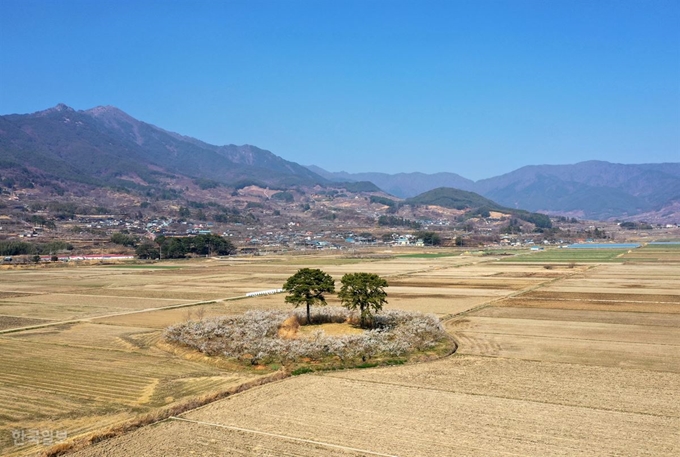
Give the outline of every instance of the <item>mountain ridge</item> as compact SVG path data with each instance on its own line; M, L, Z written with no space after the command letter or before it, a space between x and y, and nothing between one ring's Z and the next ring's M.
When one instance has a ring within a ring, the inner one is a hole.
M153 182L156 176L164 173L185 175L194 178L210 179L226 184L254 178L265 185L279 186L324 184L328 181L296 163L287 161L266 150L249 145L210 145L199 140L168 131L136 119L119 109L111 106L100 106L87 110L75 110L63 104L32 114L16 114L0 116L0 159L5 165L30 166L46 174L51 174L89 184L127 185L120 177L133 174L147 182Z
M398 174L330 172L314 166L305 167L252 145L214 145L138 120L113 105L99 106L85 110L76 110L61 103L53 107L30 114L12 114L0 116L0 170L20 170L21 175L61 183L72 181L94 186L106 186L141 190L153 185L165 186L170 178L184 177L208 183L237 187L245 183L283 189L298 186L329 186L339 183L352 183L352 187L364 192L382 191L406 200L442 186L477 193L505 207L557 215L567 214L591 219L633 218L643 214L655 214L661 221L667 214L674 214L680 198L680 163L642 164L621 164L594 160L565 165L529 165L499 176L473 181L450 171L431 174L416 172Z
M421 176L421 186L418 191L402 194L401 198L410 198L438 187L455 187L463 190L475 192L507 207L554 214L578 213L582 217L597 219L629 217L648 212L660 211L680 200L680 163L640 164L621 164L592 160L574 164L558 165L529 165L505 174L476 181L466 180L461 186L442 185L433 178L441 173ZM317 173L329 179L350 179L360 176L364 178L368 173L332 173L314 166ZM378 184L381 189L389 193L390 188L400 181L402 174L389 175L382 174L382 186Z

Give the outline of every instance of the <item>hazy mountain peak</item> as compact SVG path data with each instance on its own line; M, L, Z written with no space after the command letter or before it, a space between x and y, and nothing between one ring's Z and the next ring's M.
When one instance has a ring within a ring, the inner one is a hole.
M136 119L114 106L99 106L86 110L75 110L63 104L38 113L0 116L0 162L19 166L30 166L55 180L82 182L95 185L129 185L128 176L135 176L152 186L158 184L157 173L169 173L194 179L199 178L232 184L247 180L267 186L324 184L326 180L295 163L287 161L269 152L253 146L217 146L167 131Z
M437 187L448 187L466 190L471 190L474 184L474 182L457 174L444 172L432 174L428 174L417 172L392 174L382 173L365 173L329 172L317 166L311 165L307 168L329 180L337 182L349 182L368 181L375 184L384 191L392 195L402 198L406 198L413 197L427 191Z
M100 116L122 117L128 119L134 119L134 118L118 108L114 106L108 105L103 106L98 106L84 111L84 112L93 116L102 117Z
M65 113L76 112L74 109L62 103L60 103L55 106L35 113L36 116L44 116L49 115L55 113Z
M106 106L99 106L82 112L90 116L110 129L124 135L139 145L143 144L145 140L144 136L140 130L142 122L134 118L118 108L113 106L108 105Z

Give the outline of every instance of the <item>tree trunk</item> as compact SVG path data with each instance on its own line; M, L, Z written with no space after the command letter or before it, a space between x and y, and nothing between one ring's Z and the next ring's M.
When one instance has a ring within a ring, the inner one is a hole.
M307 307L307 324L310 325L311 325L311 319L310 306L308 302Z

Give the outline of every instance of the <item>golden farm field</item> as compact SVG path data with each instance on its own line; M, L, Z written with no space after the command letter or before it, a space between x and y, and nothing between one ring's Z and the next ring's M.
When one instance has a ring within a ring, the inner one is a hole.
M11 431L18 429L67 430L71 439L208 393L221 392L271 372L271 368L245 371L190 351L172 350L161 339L162 328L191 317L239 314L252 309L290 309L282 294L238 299L248 292L277 288L300 267L321 268L338 280L345 273L364 271L383 275L389 282L387 307L435 313L445 320L445 327L460 345L456 354L436 361L383 368L307 374L269 383L74 452L75 456L258 455L442 456L549 455L674 455L680 451L677 435L680 424L680 265L664 262L549 265L471 256L411 257L363 259L308 255L241 260L166 263L178 269L88 267L0 272L0 327L11 328L55 321L45 327L0 334L0 361L5 368L0 376L0 453L29 456L42 448L13 446ZM76 322L58 322L74 315Z

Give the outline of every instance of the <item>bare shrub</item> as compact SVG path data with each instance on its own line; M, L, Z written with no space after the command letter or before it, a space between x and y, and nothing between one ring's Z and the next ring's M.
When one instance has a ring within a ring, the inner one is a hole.
M434 315L396 310L389 310L374 316L375 328L359 334L328 337L321 331L314 332L310 338L300 339L281 338L281 329L291 325L291 317L295 315L297 323L306 321L305 310L300 309L290 313L283 311L249 311L241 316L225 316L186 322L167 328L164 335L167 341L191 347L209 355L220 355L241 360L249 360L253 363L285 363L298 362L304 359L319 360L329 357L336 357L343 361L372 358L378 356L401 356L409 352L430 349L446 338L446 334L438 318ZM342 307L324 307L316 310L312 320L319 323L343 323L358 319L353 313Z

